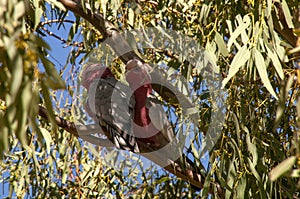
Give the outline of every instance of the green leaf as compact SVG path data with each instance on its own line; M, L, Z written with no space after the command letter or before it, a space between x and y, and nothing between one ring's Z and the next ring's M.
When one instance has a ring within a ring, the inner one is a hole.
M282 9L285 17L285 20L289 28L293 29L294 27L291 14L290 13L289 8L285 0L282 0L282 4L280 5L282 5Z
M237 192L236 193L236 199L244 199L245 197L246 192L245 194L245 192L247 184L247 179L245 173L240 179L238 182L238 184L236 188Z
M226 47L226 45L223 38L222 37L218 32L216 32L215 39L215 41L222 55L226 57L227 55L228 57L228 51Z
M21 1L17 3L14 8L14 15L15 19L19 19L21 17L25 14L25 5L23 1Z
M47 153L50 154L50 151L51 147L50 147L52 140L52 138L49 132L49 131L44 128L41 127L40 130L44 138L46 146Z
M253 163L249 157L247 157L247 160L251 171L255 178L256 178L259 190L260 190L259 193L261 198L265 199L267 198L266 194L266 190L265 190L263 185L262 183L262 179L258 172L255 168L254 164Z
M0 117L0 124L1 128L0 133L1 134L0 139L0 160L4 160L3 159L4 152L7 152L9 143L8 141L9 129L7 126L5 126L3 119L3 117Z
M55 6L61 10L64 11L66 11L66 9L62 3L58 1L54 0L47 0L49 3Z
M254 52L255 64L258 71L260 77L264 85L271 94L277 99L279 99L278 98L272 86L268 77L266 66L264 59L262 55L258 50L254 48L253 50Z
M40 0L33 0L33 4L35 8L34 11L35 9L35 16L34 14L35 18L34 24L34 28L35 30L38 26L40 22L41 18L43 14L43 11L39 4Z
M135 15L133 10L130 8L129 9L128 13L129 11L128 16L128 20L129 26L130 24L133 28L134 26L134 15Z
M291 175L290 176L294 178L299 178L300 176L300 169L293 169Z
M16 59L17 49L14 44L15 39L16 35L15 34L11 37L5 36L3 36L3 42L6 48L6 52L10 61L14 61Z
M253 165L256 166L257 164L258 158L257 149L255 143L252 143L250 139L250 135L248 129L247 130L245 126L246 133L247 131L246 137L246 141L248 150L251 154L253 158Z
M159 184L170 181L170 178L168 177L163 177L159 179L155 182L158 184Z
M26 129L27 131L26 123L27 125L29 111L31 104L32 92L31 88L32 86L31 81L28 76L25 76L23 82L24 80L24 86L22 86L20 98L18 98L18 105L17 112L16 116L18 121L18 125L16 130L16 134L23 146L26 146L27 144Z
M278 165L274 168L273 168L269 174L270 179L271 181L275 181L278 178L287 172L291 170L297 159L297 157L296 156L292 156L283 161Z
M229 51L230 49L232 44L236 41L237 37L243 33L247 32L246 31L246 27L247 29L251 23L250 17L247 14L245 17L244 15L243 22L239 24L239 25L236 29L231 35L228 41L227 48ZM239 14L236 18L240 17L240 16Z
M13 103L16 96L19 91L20 87L22 83L23 77L23 63L22 58L21 56L17 56L16 58L15 56L15 62L14 60L15 67L12 67L12 73L10 89L10 94L12 97L12 101Z
M237 53L233 59L231 65L230 63L229 73L227 77L222 81L222 88L224 88L228 81L237 73L240 68L241 67L249 60L250 56L250 51L248 50L247 45L244 45Z
M65 83L60 77L54 65L51 61L44 57L41 57L41 60L48 76L46 80L47 84L48 87L54 89L60 89L65 88Z
M43 80L41 84L43 97L44 98L45 104L49 118L49 119L53 126L53 128L54 130L57 126L55 119L55 116L53 111L52 102L50 96L49 90L47 89L49 89L46 85L44 81Z
M108 0L101 0L101 6L103 13L104 18L106 18L106 13L107 11L106 6L108 2Z
M276 53L271 50L271 48L267 45L265 45L266 49L267 49L267 53L268 57L270 57L275 68L277 72L277 73L281 79L284 79L284 75L283 71L282 66Z

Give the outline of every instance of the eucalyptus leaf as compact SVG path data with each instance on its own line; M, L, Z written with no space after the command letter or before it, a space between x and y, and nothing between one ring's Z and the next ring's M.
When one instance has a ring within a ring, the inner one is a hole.
M239 35L243 34L249 26L251 23L250 17L246 15L245 17L244 15L243 22L238 25L236 29L230 36L229 40L228 41L227 47L228 51L229 51L232 45ZM237 19L239 16L241 15L237 15Z
M283 71L282 66L276 53L271 50L271 48L267 45L265 45L265 46L267 50L268 57L270 57L275 68L277 72L277 73L281 79L284 79L284 75Z
M50 132L46 129L44 128L40 128L41 133L43 136L45 141L47 153L50 154L51 146L52 138Z
M280 177L287 172L290 171L296 162L297 158L296 156L291 156L283 161L270 171L269 176L271 181L274 181Z
M220 51L222 55L226 57L227 55L228 57L228 51L226 47L226 45L222 36L217 32L216 33L215 38L215 42L216 42Z
M293 29L294 27L291 14L289 8L289 6L288 6L286 1L284 0L282 0L282 4L281 2L283 12L285 17L285 20L289 28Z
M257 49L253 49L254 52L255 64L261 79L264 85L271 94L277 99L279 99L278 98L272 86L268 77L268 75L266 67L263 56L262 55Z
M250 58L250 52L246 45L244 45L237 53L233 59L230 65L228 76L222 81L222 88L224 88L227 83L238 71Z

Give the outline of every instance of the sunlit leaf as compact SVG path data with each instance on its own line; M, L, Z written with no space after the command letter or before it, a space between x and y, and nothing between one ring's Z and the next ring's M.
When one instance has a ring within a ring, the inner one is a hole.
M297 159L297 157L296 156L292 156L283 161L274 168L273 168L269 174L270 180L273 181L274 181L281 176L287 172L291 170L291 169L295 163Z
M221 35L217 32L216 33L215 40L217 44L219 49L223 56L228 56L228 51L225 44L224 40Z
M294 27L291 14L290 15L289 7L286 2L285 0L282 0L282 4L281 2L283 12L285 17L285 20L289 28L294 28Z
M64 11L66 11L66 9L61 2L53 0L47 0L49 3L55 6L61 10Z
M272 86L268 77L267 69L265 64L264 59L262 55L258 50L254 49L254 52L255 64L261 79L264 85L271 94L277 99L279 99L278 98Z
M35 12L34 28L36 29L38 26L40 22L41 18L43 14L43 11L39 4L40 1L38 0L33 0L33 4L35 8L34 10Z
M50 144L51 146L52 138L49 131L44 128L40 128L40 130L44 138L46 146L47 152L49 154L51 149Z
M229 41L228 39L227 49L230 50L231 46L237 38L240 35L244 32L245 32L247 27L250 25L251 21L249 16L244 16L243 21L234 31L230 36Z
M227 83L238 71L248 60L250 57L250 52L246 45L239 50L233 59L230 65L230 66L229 70L228 75L222 82L222 88L224 88Z
M134 12L131 8L127 11L129 12L128 15L128 20L129 26L130 24L133 28L134 26L134 16L135 16Z
M15 13L14 13L15 15L15 19L18 19L24 15L25 11L25 3L22 1L18 2L15 6L15 11L14 9Z
M268 45L265 45L265 46L267 50L268 57L270 57L275 68L278 74L281 79L284 79L284 75L281 63L280 62L276 53L275 53L270 49Z

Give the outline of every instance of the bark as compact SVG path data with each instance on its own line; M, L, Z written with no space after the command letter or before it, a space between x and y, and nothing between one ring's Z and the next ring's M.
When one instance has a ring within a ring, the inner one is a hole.
M293 28L288 27L282 8L281 4L277 2L274 2L275 6L278 12L278 14L277 16L274 12L273 15L274 27L277 32L286 40L287 40L289 44L290 44L294 47L300 46L300 37L297 37L297 36L294 32ZM292 14L294 18L294 24L299 24L299 16L300 8L296 11L295 12L297 13L292 13ZM300 28L300 27L295 27L295 30Z

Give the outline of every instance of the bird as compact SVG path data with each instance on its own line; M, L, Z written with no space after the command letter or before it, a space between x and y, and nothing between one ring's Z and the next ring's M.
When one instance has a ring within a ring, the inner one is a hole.
M84 70L81 77L82 85L87 91L88 95L88 98L84 106L84 108L88 115L103 129L106 136L117 148L130 151L137 153L139 152L136 139L132 134L132 119L133 115L132 112L135 102L134 98L128 95L130 88L124 84L120 84L118 80L116 80L110 69L100 64L89 64ZM114 94L115 100L112 102L112 95Z
M172 127L160 102L157 97L153 95L153 89L151 83L151 78L147 71L142 62L136 59L133 59L126 63L126 79L135 97L134 116L133 130L134 134L138 137L140 142L146 143L150 145L155 149L159 149L165 146L171 142L175 138Z

